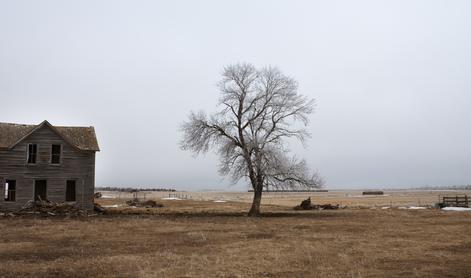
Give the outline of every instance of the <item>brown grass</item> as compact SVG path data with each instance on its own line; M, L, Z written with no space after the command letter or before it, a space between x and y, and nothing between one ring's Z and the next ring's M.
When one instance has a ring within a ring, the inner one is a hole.
M27 276L36 277L46 276L53 277L75 276L126 277L471 277L471 212L445 212L434 210L415 211L394 209L390 210L350 209L334 211L318 211L298 212L286 207L264 206L265 217L255 219L244 217L249 205L245 203L222 203L187 201L167 201L164 208L140 209L110 209L115 214L85 218L0 218L0 276L11 277Z

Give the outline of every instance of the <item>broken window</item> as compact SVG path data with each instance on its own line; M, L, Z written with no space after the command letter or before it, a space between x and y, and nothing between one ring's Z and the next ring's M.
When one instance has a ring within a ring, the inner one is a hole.
M61 145L59 145L54 144L51 148L51 164L60 164L61 150Z
M28 148L27 163L30 164L35 164L37 159L37 144L28 144Z
M5 187L5 193L4 200L10 202L14 202L16 199L16 181L14 180L6 180Z
M76 181L74 180L67 180L66 187L66 202L72 202L76 201Z

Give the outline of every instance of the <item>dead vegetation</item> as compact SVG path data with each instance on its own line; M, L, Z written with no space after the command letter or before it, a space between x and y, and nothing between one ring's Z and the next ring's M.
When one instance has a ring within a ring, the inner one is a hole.
M112 213L93 217L79 217L67 219L56 217L40 217L0 218L0 262L1 276L10 277L78 276L83 277L320 277L468 277L471 272L471 212L445 212L433 209L417 211L393 209L385 210L355 209L294 211L291 207L262 206L263 218L247 218L246 214L250 204L230 202L224 203L183 201L162 201L164 208L130 208L126 206L107 210ZM123 214L122 211L140 211L140 214Z

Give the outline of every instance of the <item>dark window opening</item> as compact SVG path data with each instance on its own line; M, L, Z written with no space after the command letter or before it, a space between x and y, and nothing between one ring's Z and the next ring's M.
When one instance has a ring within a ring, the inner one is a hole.
M52 145L51 152L51 164L60 164L61 150L61 145Z
M5 193L4 200L10 202L14 202L16 199L16 181L14 180L6 180L5 187Z
M35 180L34 195L34 200L37 201L41 201L39 200L46 201L47 199L47 181L45 180Z
M72 202L76 201L76 184L75 180L67 180L66 187L66 202Z
M29 144L28 147L28 154L27 163L31 164L35 164L37 159L37 144Z

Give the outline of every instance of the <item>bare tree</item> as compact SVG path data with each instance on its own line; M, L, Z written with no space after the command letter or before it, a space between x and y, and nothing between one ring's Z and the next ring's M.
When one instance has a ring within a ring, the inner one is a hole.
M252 206L249 212L249 216L255 216L260 214L260 206L263 189L271 188L275 189L286 188L320 188L324 181L315 173L310 173L304 160L300 160L288 156L289 151L286 145L286 139L295 138L302 142L310 135L305 128L309 121L308 117L313 111L314 101L307 98L297 93L297 82L291 78L287 77L276 68L269 67L258 70L250 64L238 64L225 67L222 74L223 77L219 84L221 95L219 102L220 111L208 117L204 112L191 113L188 121L184 122L181 128L184 134L181 144L181 148L199 154L215 148L220 157L220 174L229 175L234 183L242 179L250 180L254 193Z

